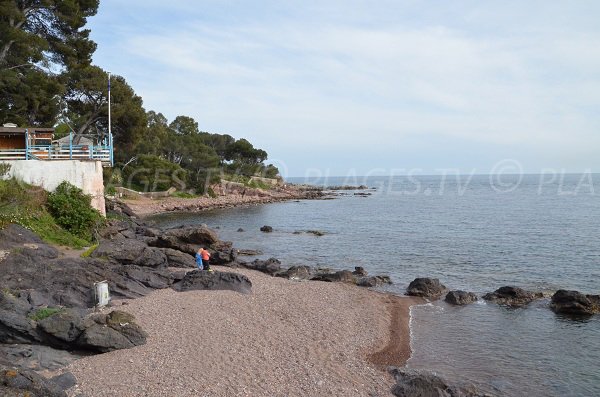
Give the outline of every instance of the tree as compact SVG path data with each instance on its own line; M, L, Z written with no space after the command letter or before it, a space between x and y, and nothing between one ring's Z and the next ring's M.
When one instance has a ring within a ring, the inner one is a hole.
M194 135L199 133L198 124L193 118L186 116L177 116L169 126L172 129L177 133L181 135Z
M68 69L82 65L89 65L96 44L89 39L89 30L83 29L88 17L96 14L99 0L70 0L66 1L54 0L0 0L0 122L15 122L20 125L49 126L53 125L60 111L59 100L64 91L62 84L56 74Z
M66 106L66 116L78 136L85 134L94 134L102 138L108 131L108 73L96 66L88 66L83 68L77 68L67 73L63 77L66 87L64 102ZM127 83L122 76L111 76L111 103L112 129L114 136L115 154L118 160L122 160L129 156L146 131L147 127L146 113L142 106L142 100Z
M0 70L25 67L41 64L47 67L54 65L61 67L69 67L75 65L88 65L91 61L91 56L97 45L89 39L89 30L83 28L87 22L87 18L96 14L100 0L1 0L0 5Z

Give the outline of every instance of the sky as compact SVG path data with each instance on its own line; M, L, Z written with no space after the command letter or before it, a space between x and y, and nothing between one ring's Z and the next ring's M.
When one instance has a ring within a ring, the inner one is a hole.
M279 167L283 177L315 175L438 174L453 170L469 173L493 173L500 169L536 173L552 170L571 172L600 172L600 1L387 1L332 0L268 1L101 0L98 14L87 23L98 46L93 62L107 71L123 76L143 99L146 110L156 110L172 121L178 114L193 117L202 130L246 139L269 153L269 160Z

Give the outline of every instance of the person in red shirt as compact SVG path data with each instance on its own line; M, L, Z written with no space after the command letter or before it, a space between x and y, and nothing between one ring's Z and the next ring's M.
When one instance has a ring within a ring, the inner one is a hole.
M201 254L203 265L204 270L211 271L212 271L209 264L210 258L210 253L207 249L203 249L201 252Z

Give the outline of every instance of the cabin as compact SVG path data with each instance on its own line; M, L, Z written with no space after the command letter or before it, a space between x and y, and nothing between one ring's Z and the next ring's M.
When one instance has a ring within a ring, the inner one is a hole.
M105 168L114 166L113 155L113 144L112 133L100 141L84 137L75 138L72 132L67 136L54 141L54 128L29 127L21 128L11 124L6 124L0 128L0 161L21 160L40 160L44 161L61 160L100 161Z

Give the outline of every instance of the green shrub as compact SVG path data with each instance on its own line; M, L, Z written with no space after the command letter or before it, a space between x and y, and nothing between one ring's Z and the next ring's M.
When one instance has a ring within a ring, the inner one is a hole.
M184 192L176 191L178 192L174 192L171 196L173 197L182 198L196 198L199 196L188 192Z
M11 165L7 163L0 163L0 178L4 177L10 171L11 167Z
M94 228L100 225L103 219L100 213L91 206L91 196L84 194L82 190L65 181L59 185L53 193L49 194L47 205L49 211L59 225L77 236L88 240L92 240Z
M46 308L38 309L33 313L29 315L29 318L35 321L40 321L53 315L61 312L65 309L48 307Z

